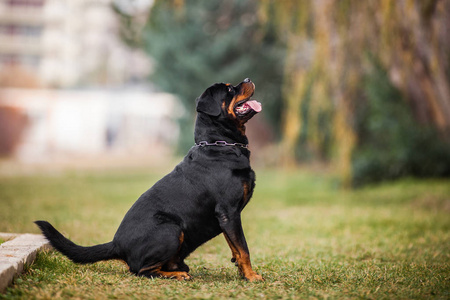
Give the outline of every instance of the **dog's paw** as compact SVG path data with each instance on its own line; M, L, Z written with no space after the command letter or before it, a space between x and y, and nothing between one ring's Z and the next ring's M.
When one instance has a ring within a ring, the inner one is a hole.
M180 281L187 280L191 280L192 278L192 276L186 272L180 272L180 274L175 278Z
M264 281L264 278L260 275L255 272L253 272L253 273L245 275L244 278L250 282L260 281Z
M179 280L180 281L188 280L192 279L192 276L186 272L182 271L176 271L172 272L165 272L163 275L162 273L162 277Z

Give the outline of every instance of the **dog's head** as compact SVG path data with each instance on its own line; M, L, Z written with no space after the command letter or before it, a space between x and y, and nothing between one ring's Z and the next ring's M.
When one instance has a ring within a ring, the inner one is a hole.
M262 110L262 106L258 101L250 99L255 90L255 85L250 79L246 78L245 80L236 86L228 83L217 83L208 88L201 96L197 98L197 112L206 114L217 119L224 119L231 120L238 123L239 126L242 126L256 114Z

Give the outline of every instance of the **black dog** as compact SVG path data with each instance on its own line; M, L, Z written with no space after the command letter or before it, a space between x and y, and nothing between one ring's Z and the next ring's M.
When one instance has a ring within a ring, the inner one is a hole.
M195 128L195 144L180 164L141 196L126 214L111 242L90 247L78 246L59 233L52 225L45 221L35 221L54 248L76 263L93 263L101 260L120 259L127 263L131 272L141 276L175 278L179 280L190 279L189 268L184 262L185 258L199 246L221 233L225 236L232 253L232 261L237 265L241 275L250 281L262 280L262 277L252 270L249 253L241 223L241 212L251 198L255 184L255 175L249 163L250 152L247 148L248 139L245 135L245 123L261 110L261 103L250 99L254 92L255 86L248 78L236 86L221 83L210 86L197 100L197 118Z

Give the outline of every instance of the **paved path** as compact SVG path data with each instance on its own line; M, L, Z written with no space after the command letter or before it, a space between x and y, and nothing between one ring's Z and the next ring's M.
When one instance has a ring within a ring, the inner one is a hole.
M0 238L8 241L0 245L0 292L2 292L11 284L15 277L21 273L24 269L25 264L30 265L34 260L38 251L45 249L51 249L51 247L46 239L42 235L34 234L16 234L0 233Z

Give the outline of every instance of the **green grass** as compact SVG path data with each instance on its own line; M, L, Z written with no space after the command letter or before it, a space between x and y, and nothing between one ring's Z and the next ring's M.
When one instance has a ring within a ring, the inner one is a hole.
M341 191L329 175L297 171L257 170L257 186L252 200L243 213L243 222L255 269L266 278L264 282L250 283L241 279L230 260L231 254L223 237L219 236L201 247L186 260L195 279L185 282L163 279L138 278L129 274L123 263L111 261L82 266L74 264L56 252L41 252L34 264L30 266L0 298L11 299L124 298L149 299L223 299L228 298L251 299L266 298L277 299L334 298L395 299L450 299L450 180L407 180L351 191ZM123 172L71 172L58 175L0 177L0 232L39 232L32 221L39 219L48 220L74 241L85 246L110 241L123 216L138 196L170 169L164 169L153 173L140 170Z

